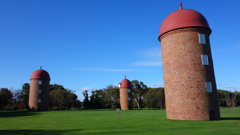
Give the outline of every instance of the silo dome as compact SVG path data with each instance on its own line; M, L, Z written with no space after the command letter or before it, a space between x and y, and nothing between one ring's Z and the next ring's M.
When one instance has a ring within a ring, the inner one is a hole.
M210 30L211 30L207 21L205 17L200 13L194 10L190 9L184 9L180 8L180 10L175 11L168 15L164 20L161 25L160 29L160 33L159 37L163 35L163 34L172 30L183 28L194 27L199 27L206 28Z
M126 78L124 79L119 83L121 89L122 88L128 88L132 87L131 82L127 79Z
M35 71L34 71L31 76L30 79L43 79L50 80L50 76L48 72L44 70L40 69Z

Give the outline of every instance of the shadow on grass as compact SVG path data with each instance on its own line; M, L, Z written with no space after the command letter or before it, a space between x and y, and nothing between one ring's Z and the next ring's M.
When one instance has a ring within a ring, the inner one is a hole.
M0 112L0 117L14 117L29 116L34 116L38 114L37 112L33 112L23 111L16 111L12 112Z
M240 120L240 117L222 117L221 120Z
M30 134L31 135L59 135L68 133L71 134L71 132L78 131L82 131L79 129L75 129L71 130L0 130L0 134L3 135L26 135Z

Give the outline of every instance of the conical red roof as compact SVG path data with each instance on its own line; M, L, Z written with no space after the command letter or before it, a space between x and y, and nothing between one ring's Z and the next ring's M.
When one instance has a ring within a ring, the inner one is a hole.
M211 30L206 19L205 18L202 14L194 10L190 9L180 9L170 14L166 17L162 23L161 27L160 28L160 36L169 31L181 28L194 27L201 27L206 28Z

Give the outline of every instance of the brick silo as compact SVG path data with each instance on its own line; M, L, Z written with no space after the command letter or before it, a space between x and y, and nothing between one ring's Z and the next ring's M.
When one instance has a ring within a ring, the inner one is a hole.
M127 78L126 80L126 75L125 78L125 79L122 80L119 84L120 91L119 89L120 97L120 102L121 110L126 110L133 109L133 105L132 92L132 87L131 83Z
M191 9L182 9L182 5L180 3L180 9L172 13L165 18L160 28L160 34L158 39L161 43L162 55L162 62L164 77L164 81L166 104L166 111L168 119L184 120L219 120L220 116L216 84L209 38L211 31L207 21L203 15L196 11Z
M49 103L49 87L50 77L47 71L40 69L33 72L30 78L30 83L29 100L29 106L30 110L35 111L48 111Z

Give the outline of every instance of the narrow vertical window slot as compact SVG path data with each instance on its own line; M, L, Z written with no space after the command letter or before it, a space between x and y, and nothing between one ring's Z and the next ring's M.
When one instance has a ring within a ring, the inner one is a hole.
M42 92L42 90L38 90L38 93L41 94Z
M198 34L199 38L199 43L202 44L206 44L206 39L205 34Z
M212 92L212 83L210 82L205 82L206 92Z
M38 99L38 103L41 103L41 99Z
M37 84L42 85L42 81L41 80L37 82L39 83Z
M201 55L202 61L202 65L209 65L208 56L209 55Z

